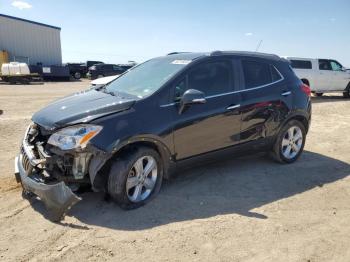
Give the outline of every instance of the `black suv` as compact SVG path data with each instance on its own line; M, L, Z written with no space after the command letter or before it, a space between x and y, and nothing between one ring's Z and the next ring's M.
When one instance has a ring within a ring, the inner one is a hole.
M107 64L97 64L90 67L89 70L87 74L88 78L92 79L92 80L103 77L110 76L118 75L123 73L132 67L131 65L125 65Z
M81 184L90 184L95 191L105 191L123 208L127 209L139 207L157 194L161 186L163 178L168 179L175 168L193 162L213 160L226 156L240 155L244 152L265 150L270 152L276 160L282 163L291 163L298 159L303 149L311 118L310 89L297 78L290 66L289 62L275 55L243 52L223 52L217 51L212 53L176 53L150 60L133 68L109 84L101 88L88 90L62 99L51 104L32 116L33 122L26 131L20 154L16 159L17 179L22 182L25 194L31 192L39 196L51 211L52 219L59 220L67 209L80 199L71 191Z

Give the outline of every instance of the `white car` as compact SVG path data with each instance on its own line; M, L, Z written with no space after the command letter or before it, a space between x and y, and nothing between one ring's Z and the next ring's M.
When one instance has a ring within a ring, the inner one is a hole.
M321 97L324 93L337 92L342 92L344 95L344 97L350 97L350 72L345 69L340 63L335 60L329 59L312 59L306 58L288 57L284 57L291 62L291 66L295 72L298 77L306 84L311 88L312 92Z
M94 80L90 82L93 87L100 87L105 85L111 82L119 77L121 75L113 75L115 76L111 76L99 78Z

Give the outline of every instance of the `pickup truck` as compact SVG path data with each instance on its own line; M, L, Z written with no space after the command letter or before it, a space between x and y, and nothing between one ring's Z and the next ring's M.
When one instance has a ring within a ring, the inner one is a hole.
M68 66L70 74L72 77L78 80L79 79L82 77L85 77L88 71L88 68L96 64L103 64L103 62L99 61L88 61L85 63L67 63L66 65Z
M290 61L292 67L296 74L304 83L310 87L312 92L317 96L322 96L323 93L342 92L345 98L350 98L350 72L338 62L332 59L312 59L306 58L288 57L284 57Z

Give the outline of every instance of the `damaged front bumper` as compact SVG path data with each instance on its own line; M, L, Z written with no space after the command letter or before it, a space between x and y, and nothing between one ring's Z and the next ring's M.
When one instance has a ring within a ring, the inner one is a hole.
M39 197L44 203L49 213L50 219L56 222L62 220L66 212L75 204L81 200L78 196L73 193L71 189L62 182L57 183L53 184L46 184L39 181L35 179L32 175L27 173L23 166L23 156L21 153L15 160L15 170L16 179L20 181L24 190L33 193Z
M102 175L97 175L110 157L112 155L99 150L91 145L83 151L63 151L46 143L49 135L36 124L32 124L27 129L23 140L20 153L15 160L15 174L17 182L21 182L24 193L32 193L39 197L44 203L48 211L49 218L54 221L60 221L68 210L81 199L73 193L72 188L78 189L80 185L85 185L89 184L94 191L103 191L105 188L106 177Z
M39 197L44 203L48 211L49 218L53 221L58 221L62 220L66 212L75 204L81 200L78 196L74 194L70 188L62 181L54 181L47 183L42 180L36 169L45 165L46 159L37 159L33 150L33 146L28 143L27 136L30 126L25 133L25 137L22 143L21 152L15 159L15 174L17 182L21 182L23 189L25 193L32 193Z

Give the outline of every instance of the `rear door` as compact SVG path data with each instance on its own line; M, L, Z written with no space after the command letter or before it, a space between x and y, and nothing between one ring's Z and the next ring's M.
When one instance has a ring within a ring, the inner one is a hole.
M331 66L330 61L326 59L319 59L318 62L319 69L318 74L315 79L316 84L316 92L319 91L331 91L335 89L334 84L334 73Z
M241 59L242 77L243 80L241 93L242 95L241 109L242 119L240 139L242 143L251 141L260 140L274 135L279 126L280 123L288 113L292 106L292 89L286 83L282 75L275 66L268 61L261 59L249 59Z
M240 100L240 96L239 92L235 92L235 87L238 85L237 70L232 60L220 58L212 58L195 65L174 84L174 97L175 101L179 101L184 92L189 89L195 89L204 92L206 99L206 103L192 106L179 115L178 104L177 102L172 112L174 121L174 144L176 155L178 160L223 148L239 143L240 123L240 116L239 112Z

